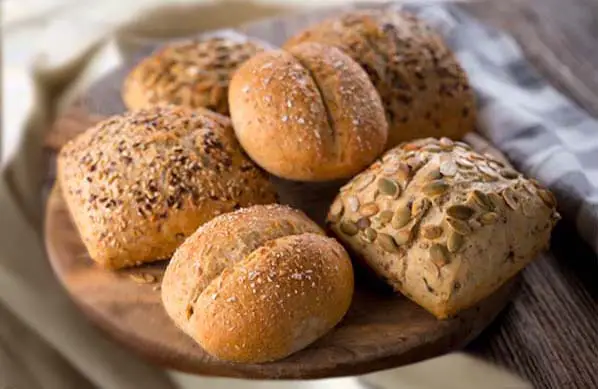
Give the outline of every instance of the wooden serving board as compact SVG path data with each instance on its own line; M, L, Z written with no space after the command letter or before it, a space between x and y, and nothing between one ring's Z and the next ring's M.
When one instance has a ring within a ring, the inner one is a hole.
M220 361L208 355L193 340L177 329L162 307L159 286L166 262L115 272L104 270L91 261L71 219L57 187L50 193L46 209L45 240L52 267L72 297L90 319L116 340L136 352L142 357L165 367L206 375L253 378L311 378L353 375L415 362L459 349L475 337L491 322L510 300L516 281L508 283L480 304L449 320L440 321L406 298L390 292L359 269L355 297L347 316L334 330L307 348L281 361L261 365L234 364ZM125 108L120 96L120 88L123 78L137 60L156 47L148 44L123 66L98 81L57 121L47 140L51 159L48 188L54 180L54 154L67 140L80 133L102 117L123 112ZM282 202L301 209L321 225L328 207L342 182L319 184L295 183L273 178ZM478 151L493 153L502 158L490 145L477 135L471 133L466 139ZM303 14L303 22L314 22ZM293 28L300 28L304 23L296 22ZM276 33L277 41L285 37ZM254 28L255 35L260 35L260 30Z

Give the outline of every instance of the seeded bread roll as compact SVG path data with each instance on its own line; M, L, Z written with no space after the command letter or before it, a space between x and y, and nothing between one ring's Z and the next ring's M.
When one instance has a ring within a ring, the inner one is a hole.
M263 50L260 44L250 41L239 41L218 37L172 43L166 46L159 51L143 60L133 69L124 82L122 91L123 99L128 108L132 110L163 104L175 104L194 108L203 107L228 116L228 86L230 78L239 65L253 55Z
M194 339L209 353L221 359L237 362L258 363L283 358L305 347L327 332L340 321L349 307L353 291L353 271L348 255L338 242L325 236L322 230L302 213L280 204L247 208L215 218L198 229L176 252L166 270L162 284L162 299L167 312L179 328Z
M169 257L180 244L203 223L220 214L249 205L275 202L275 194L265 174L244 155L236 140L228 119L218 114L179 107L155 107L112 117L100 123L64 146L58 158L58 179L69 210L92 259L106 267L115 269Z
M348 177L364 169L383 151L387 135L387 126L380 99L364 71L350 58L337 49L316 44L307 44L294 47L289 51L271 51L258 54L241 66L232 78L229 94L232 121L239 141L252 159L269 172L283 178L301 181L320 181Z
M465 73L454 56L438 34L417 18L407 13L387 10L360 10L326 20L311 27L291 38L283 47L288 48L306 42L317 42L338 47L360 64L367 73L380 94L388 118L389 128L387 148L393 147L403 141L432 136L460 139L475 126L475 101Z
M429 138L402 145L389 151L378 161L343 187L331 207L327 219L338 238L363 258L368 265L398 291L440 318L451 316L475 304L490 294L548 247L551 230L559 218L554 197L534 180L530 180L498 161L472 151L468 145L443 138L439 141Z

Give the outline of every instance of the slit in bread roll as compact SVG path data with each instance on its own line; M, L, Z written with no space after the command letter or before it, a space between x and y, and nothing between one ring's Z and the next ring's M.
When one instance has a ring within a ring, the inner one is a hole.
M322 181L348 177L364 169L382 152L387 139L387 126L380 98L364 71L349 57L336 48L310 43L294 47L288 51L271 51L260 53L243 64L234 75L229 88L229 101L233 126L241 144L253 160L272 174L287 179L301 181Z
M321 229L301 212L282 205L266 205L247 208L215 218L201 227L179 247L167 268L162 283L162 299L166 310L177 326L199 343L209 354L224 360L248 363L258 363L281 359L305 347L326 333L340 321L349 307L353 292L353 274L351 262L344 248L335 239L326 237Z
M379 160L344 186L330 208L327 220L337 237L364 260L368 266L397 290L438 317L445 318L474 305L497 289L548 247L551 231L559 217L554 197L535 180L529 180L500 161L473 151L467 144L444 138L438 140L429 138L404 144L389 151Z
M167 106L131 112L104 120L64 146L58 157L58 180L70 212L91 258L108 268L116 269L170 257L176 248L203 223L218 215L245 206L276 202L276 193L269 183L267 175L245 156L236 140L228 118L206 110Z
M361 65L367 73L380 95L385 109L389 125L387 148L392 148L401 142L424 137L447 137L460 140L467 132L473 131L475 123L475 100L466 75L455 56L443 41L440 35L410 13L385 10L357 10L333 17L311 26L289 39L283 46L287 49L308 42L315 42L337 47Z

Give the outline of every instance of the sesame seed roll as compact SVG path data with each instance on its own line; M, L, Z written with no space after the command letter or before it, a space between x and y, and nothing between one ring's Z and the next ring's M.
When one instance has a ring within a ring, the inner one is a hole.
M94 126L63 147L58 158L58 180L71 214L92 259L109 268L120 268L169 257L183 240L202 224L215 216L244 206L275 202L275 195L266 175L247 158L238 145L228 119L206 110L191 110L183 107L165 106L136 111L112 117Z

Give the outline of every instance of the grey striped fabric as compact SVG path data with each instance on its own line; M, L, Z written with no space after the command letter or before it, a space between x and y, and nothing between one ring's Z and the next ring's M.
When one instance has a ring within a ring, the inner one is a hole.
M496 146L507 155L512 163L526 175L537 179L552 190L558 200L558 209L565 219L575 225L579 233L593 248L598 254L598 122L560 93L542 78L525 58L520 48L511 37L497 30L479 23L453 5L445 6L429 5L397 7L408 10L418 15L442 33L450 47L455 50L471 81L478 97L479 113L478 130Z

